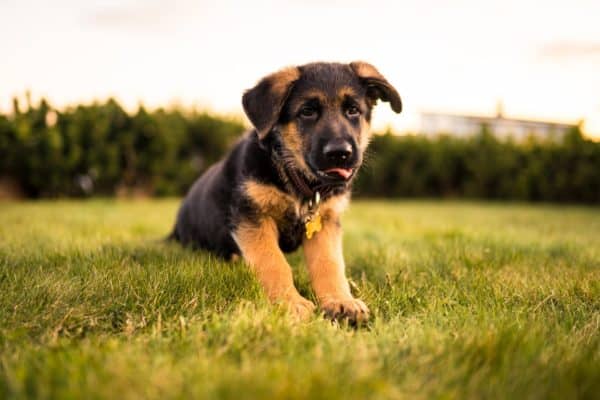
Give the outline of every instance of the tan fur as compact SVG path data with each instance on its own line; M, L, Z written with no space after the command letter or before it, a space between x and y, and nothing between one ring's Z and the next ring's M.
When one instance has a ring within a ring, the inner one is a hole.
M347 96L357 97L357 94L352 87L348 86L344 86L339 89L335 98L328 97L324 91L317 89L310 90L303 93L302 98L306 100L315 98L319 100L322 104L337 106L341 105Z
M303 246L309 272L314 290L320 301L333 297L347 298L351 296L348 284L345 275L345 266L342 251L342 241L341 228L339 224L339 216L348 205L348 196L338 196L328 200L319 207L319 211L322 217L323 228L310 239L305 238Z
M346 210L349 204L349 194L345 194L334 197L328 199L320 205L319 210L320 214L322 215L323 219L332 219L337 220L342 213Z
M376 79L385 80L385 79L377 69L372 65L368 63L361 61L351 62L350 65L353 70L359 77L364 78L372 78Z
M303 245L304 252L311 281L315 293L325 312L332 316L339 314L352 315L358 322L368 319L368 309L362 301L353 298L345 273L345 266L342 249L342 232L339 222L339 215L347 206L349 200L347 196L338 196L327 201L320 207L320 211L323 216L323 228L310 239L305 239Z
M290 84L295 81L299 79L301 75L300 70L296 67L286 67L268 76L267 79L271 80L272 89L275 93L280 94L288 90Z
M294 287L291 270L278 244L278 233L275 221L269 217L264 217L257 223L243 222L239 224L234 233L233 237L241 250L244 258L256 275L270 301L283 303L298 317L305 318L310 315L315 307L313 303L303 298Z
M268 296L271 300L275 300L287 297L291 293L295 292L293 284L291 271L283 254L278 247L278 237L277 228L275 222L272 218L266 217L256 224L252 223L241 223L237 228L235 234L235 238L242 251L244 258L251 266L256 273L258 278L263 285Z
M370 142L371 138L370 126L368 122L363 118L362 117L360 122L361 128L359 136L359 141L358 145L363 155Z
M351 298L350 289L345 276L345 266L342 251L342 240L341 229L334 220L330 219L323 222L323 228L310 239L305 240L304 247L304 252L313 288L318 299L321 303L334 299L346 299Z
M297 200L291 196L279 190L275 187L271 185L260 183L255 181L249 180L244 185L245 192L258 208L261 214L271 217L277 221L281 220L286 213L292 208L297 215L299 212L299 204Z
M344 86L338 90L338 102L343 102L346 96L355 97L357 97L357 94L353 88L348 86Z
M302 99L308 100L314 98L318 99L321 103L326 104L328 103L329 99L323 90L317 89L306 90L302 95Z
M311 170L307 166L303 156L302 157L303 152L302 148L303 146L302 139L297 129L297 126L295 122L289 122L289 123L281 127L281 133L284 140L283 141L284 146L292 153L296 162L296 165L300 167L303 171L310 175L312 174Z

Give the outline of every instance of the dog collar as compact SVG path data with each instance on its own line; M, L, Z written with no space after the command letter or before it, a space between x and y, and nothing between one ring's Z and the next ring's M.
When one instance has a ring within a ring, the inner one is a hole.
M319 232L322 228L321 216L319 212L319 208L321 199L321 193L317 190L311 190L305 180L301 178L292 167L288 172L288 174L297 190L302 193L304 197L309 199L307 206L307 213L303 219L306 237L309 241L315 233Z
M307 183L305 179L299 175L295 168L287 168L287 174L292 182L296 190L297 190L307 199L313 199L319 191L312 190ZM320 193L319 196L320 199Z

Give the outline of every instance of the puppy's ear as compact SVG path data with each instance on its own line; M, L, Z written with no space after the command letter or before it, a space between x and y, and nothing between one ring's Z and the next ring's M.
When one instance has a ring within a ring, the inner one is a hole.
M360 61L350 63L350 66L355 73L367 87L367 95L374 100L381 99L382 101L389 102L391 107L394 112L399 113L402 111L402 104L400 96L396 90L379 72L374 66L368 63Z
M296 67L288 67L265 77L254 87L245 92L242 99L243 107L246 114L256 129L260 140L266 137L278 120L283 107L290 93L294 83L300 78L300 70Z

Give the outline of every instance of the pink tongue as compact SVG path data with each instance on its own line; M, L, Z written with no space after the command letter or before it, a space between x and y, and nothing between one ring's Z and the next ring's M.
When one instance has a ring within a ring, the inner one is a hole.
M336 168L332 168L325 171L325 172L329 174L330 173L336 173L345 179L347 179L351 176L352 172L352 170L350 169Z

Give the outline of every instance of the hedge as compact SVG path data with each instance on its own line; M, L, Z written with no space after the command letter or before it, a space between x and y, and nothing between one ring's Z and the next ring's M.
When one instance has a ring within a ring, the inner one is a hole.
M246 128L241 119L209 113L179 109L160 109L149 111L141 105L135 113L127 113L113 98L105 102L56 110L45 99L34 105L29 101L22 111L16 99L11 113L0 114L0 181L15 183L26 197L105 196L140 193L147 195L182 195L196 178L212 163L221 157ZM600 143L587 139L576 129L557 141L531 137L524 141L499 140L483 128L480 134L469 138L458 138L451 135L428 137L421 135L396 135L391 132L375 135L355 187L355 195L373 197L454 197L535 201L600 203Z

